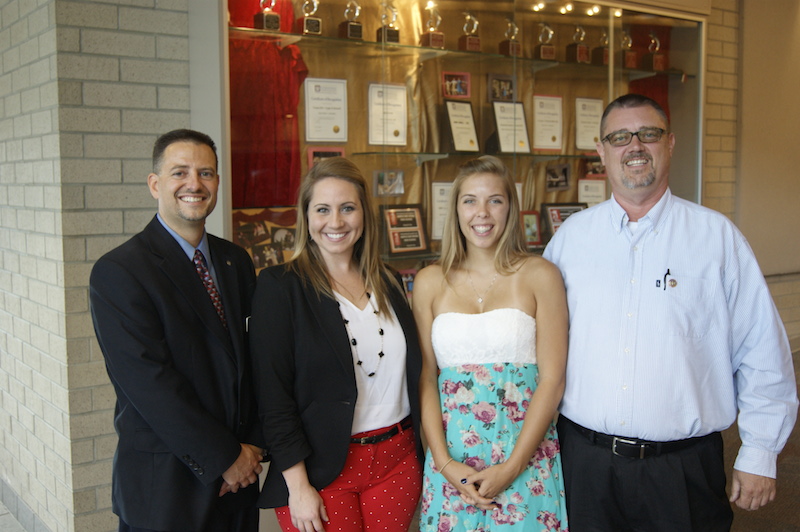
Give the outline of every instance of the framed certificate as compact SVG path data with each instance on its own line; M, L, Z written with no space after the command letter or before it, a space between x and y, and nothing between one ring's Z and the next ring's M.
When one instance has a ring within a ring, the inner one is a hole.
M587 203L554 203L548 204L542 203L542 220L546 225L550 234L553 235L568 217L573 214L587 208Z
M307 78L304 83L305 95L305 126L307 142L347 142L347 80L339 79Z
M527 246L531 246L540 245L542 241L539 223L539 213L536 211L523 211L520 213L521 221Z
M443 230L449 206L449 199L453 184L452 182L433 182L431 185L431 205L432 210L431 231L431 239L436 240L441 240L443 236Z
M407 205L381 205L381 219L387 243L389 256L401 256L407 254L414 254L428 251L428 242L425 230L425 224L422 214L421 204L409 204Z
M562 127L563 121L562 102L562 98L558 96L534 95L534 149L554 151L560 151L562 147Z
M369 115L368 122L368 144L375 145L405 146L407 142L407 94L406 87L402 85L396 85L373 83L369 85L368 100Z
M500 150L501 153L530 153L530 147L526 121L522 102L514 102L494 101L493 105Z
M454 151L478 152L480 150L478 141L471 102L451 101L446 101L445 105Z

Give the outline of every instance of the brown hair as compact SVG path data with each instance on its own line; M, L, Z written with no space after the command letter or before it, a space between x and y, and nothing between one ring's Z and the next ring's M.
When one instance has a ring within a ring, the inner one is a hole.
M303 179L299 187L297 207L298 211L295 252L285 267L295 272L310 283L318 294L322 293L334 299L333 290L325 264L317 244L309 238L308 210L315 185L322 180L331 177L341 179L354 185L357 191L363 214L363 234L354 245L353 258L357 264L367 292L373 295L380 313L387 313L390 307L388 297L389 283L402 290L399 284L380 259L378 247L379 237L378 225L367 189L367 182L357 166L344 157L335 157L321 160L312 167Z
M602 116L600 130L601 138L605 136L606 120L609 114L616 109L622 109L644 107L650 107L656 111L663 120L669 132L669 120L665 111L659 103L648 97L638 94L630 93L621 96L608 104Z
M466 258L466 239L460 228L457 209L460 194L465 180L477 174L490 174L498 176L502 181L504 192L508 199L509 211L504 230L498 242L495 252L495 266L501 273L511 273L516 263L528 255L525 243L523 230L521 225L519 203L514 180L506 166L496 157L487 155L468 161L460 166L452 188L448 203L448 212L444 225L440 263L445 277L452 268L460 266Z

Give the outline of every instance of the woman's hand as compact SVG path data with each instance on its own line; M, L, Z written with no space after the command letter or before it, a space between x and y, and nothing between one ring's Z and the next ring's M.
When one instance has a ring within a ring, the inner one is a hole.
M291 519L293 526L302 532L321 532L325 530L323 523L328 521L328 517L321 497L317 491L309 484L289 492L289 506Z
M509 487L512 482L516 479L520 472L506 461L484 469L466 477L467 485L474 485L479 495L485 499L494 500L501 493Z
M466 503L477 507L483 510L491 510L497 506L492 499L482 496L479 492L478 486L469 481L469 477L479 474L475 469L463 463L455 460L447 466L443 475L459 492L461 499Z

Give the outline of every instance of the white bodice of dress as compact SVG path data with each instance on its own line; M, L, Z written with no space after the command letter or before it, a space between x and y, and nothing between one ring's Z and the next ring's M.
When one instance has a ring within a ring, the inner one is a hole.
M432 343L439 368L471 364L501 363L506 362L536 364L536 328L535 319L523 311L513 308L501 308L478 314L469 314L449 312L436 316L432 325Z

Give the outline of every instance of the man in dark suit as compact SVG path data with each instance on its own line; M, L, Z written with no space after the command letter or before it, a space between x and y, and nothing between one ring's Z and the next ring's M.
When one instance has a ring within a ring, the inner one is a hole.
M215 206L219 184L216 149L209 136L190 130L176 130L159 137L153 151L153 170L147 181L151 195L158 200L158 213L142 232L96 261L90 280L90 301L95 330L117 398L114 424L119 437L113 468L113 510L120 518L119 531L133 532L152 531L255 532L258 528L258 511L255 506L262 455L256 414L245 327L256 282L252 262L244 249L205 232L205 220Z

